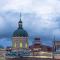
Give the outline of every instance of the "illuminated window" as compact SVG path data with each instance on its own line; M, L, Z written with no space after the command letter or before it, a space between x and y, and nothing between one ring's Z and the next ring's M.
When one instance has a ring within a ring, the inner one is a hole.
M20 40L20 48L22 48L22 40Z
M14 46L16 49L16 43L15 41Z
M22 42L20 42L20 48L22 48Z
M26 40L25 48L28 48L28 40Z
M26 39L26 43L25 47L28 48L28 41Z

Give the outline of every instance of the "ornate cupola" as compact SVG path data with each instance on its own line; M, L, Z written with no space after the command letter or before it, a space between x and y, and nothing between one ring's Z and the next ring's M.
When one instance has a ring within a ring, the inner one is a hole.
M21 18L21 13L20 16L20 21L18 23L18 29L13 33L13 37L28 37L28 33L23 29Z
M20 19L18 23L18 28L17 29L13 34L13 41L12 42L13 48L19 49L24 48L28 48L28 34L23 28L21 17L21 12L20 14Z
M21 13L20 16L20 21L18 22L19 28L20 29L22 29L22 24L21 17Z

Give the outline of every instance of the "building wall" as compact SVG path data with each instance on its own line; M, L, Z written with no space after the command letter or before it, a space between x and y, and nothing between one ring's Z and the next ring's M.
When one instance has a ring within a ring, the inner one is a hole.
M52 60L54 59L47 58L43 59L45 58L35 58L29 57L31 58L25 57L27 58L14 58L10 59L12 58L8 58L5 60Z
M60 54L54 54L54 59L60 59Z
M1 50L0 51L0 57L4 57L6 53L5 49Z
M12 44L13 48L19 49L22 48L28 48L28 37L13 37L12 40Z

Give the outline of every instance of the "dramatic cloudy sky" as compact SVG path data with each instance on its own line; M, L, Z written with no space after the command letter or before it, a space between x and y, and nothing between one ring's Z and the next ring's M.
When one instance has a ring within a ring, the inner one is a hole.
M17 29L18 25L18 23L20 16L19 17L20 11L22 13L22 17L23 25L24 29L28 32L29 36L29 45L31 45L34 40L35 35L36 36L39 36L41 39L41 41L43 44L50 45L51 47L52 43L53 39L54 41L54 35L56 40L60 40L60 0L0 0L0 45L2 45L6 47L7 46L13 45L12 44L11 40L12 41L11 35L12 37L13 32Z

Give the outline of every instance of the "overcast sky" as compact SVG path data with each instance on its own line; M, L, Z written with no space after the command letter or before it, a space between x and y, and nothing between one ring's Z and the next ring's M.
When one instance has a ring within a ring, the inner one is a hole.
M29 45L31 45L33 41L33 39L35 36L39 36L41 38L41 42L44 44L48 45L52 45L52 41L54 40L54 35L56 40L60 40L60 0L0 0L0 45L8 46L12 45L11 39L12 41L11 37L13 33L17 28L18 26L18 22L20 18L20 11L22 13L22 17L23 25L24 28L28 33L30 37L29 38Z

